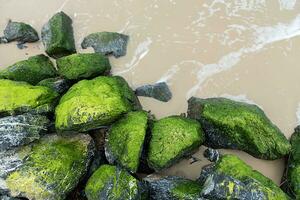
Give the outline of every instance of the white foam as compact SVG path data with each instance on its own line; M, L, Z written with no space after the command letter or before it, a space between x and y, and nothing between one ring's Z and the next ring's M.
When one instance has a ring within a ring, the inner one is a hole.
M300 125L300 104L299 102L298 107L296 112L297 124L298 125Z
M283 10L290 10L294 9L295 6L297 2L297 0L277 0L279 1L280 9Z

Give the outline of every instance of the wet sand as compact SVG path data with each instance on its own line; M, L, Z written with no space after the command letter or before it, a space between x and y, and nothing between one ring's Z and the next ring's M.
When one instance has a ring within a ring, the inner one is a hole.
M169 84L173 94L173 98L169 103L164 103L148 98L139 98L145 110L150 110L159 118L170 115L185 113L187 109L187 99L192 96L202 97L223 96L240 100L252 102L262 107L269 117L284 133L289 138L298 122L297 112L300 116L300 88L300 55L300 0L280 0L276 1L256 0L230 0L226 1L218 0L192 0L188 1L172 0L159 1L133 0L113 0L109 1L99 0L46 0L42 1L32 0L22 1L12 0L8 1L0 0L0 30L3 30L8 20L23 21L30 24L40 32L42 25L56 12L62 10L68 14L73 20L77 48L79 52L91 52L91 49L83 50L79 46L83 38L90 33L101 31L116 31L130 35L127 55L118 59L110 58L113 68L113 73L123 76L133 88L149 83L153 83L164 80ZM14 43L0 46L0 68L4 68L17 61L39 53L43 53L43 47L40 42L27 45L27 49L19 50ZM223 150L225 152L237 154L250 165L279 184L285 163L281 160L269 161L259 160L245 153L238 151ZM194 179L198 176L202 166L208 163L202 156L203 147L194 155L201 160L190 165L190 160L184 160L162 173L180 175Z

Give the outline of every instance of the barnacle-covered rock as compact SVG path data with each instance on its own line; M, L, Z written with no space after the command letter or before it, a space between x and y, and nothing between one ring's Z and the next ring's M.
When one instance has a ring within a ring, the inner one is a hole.
M88 181L85 189L85 193L88 199L89 200L109 199L110 200L140 200L142 195L141 193L142 191L140 182L132 176L126 171L115 166L106 165L102 165L97 171L95 171Z
M66 196L78 183L83 175L85 174L94 150L94 144L90 136L81 134L73 136L46 135L37 142L29 146L22 147L17 153L13 155L19 163L19 165L11 170L3 179L7 190L12 197L22 197L30 199L43 200L63 200Z
M102 74L106 72L109 72L111 68L108 58L98 53L87 53L83 54L74 54L64 57L57 59L57 66L59 74L67 79L76 80L80 79L93 78Z
M152 129L152 134L150 143L149 147L148 158L148 163L150 167L157 171L170 166L176 162L184 156L190 154L194 150L201 145L204 140L204 136L200 124L195 120L189 119L179 116L170 116L154 122Z
M49 121L46 116L38 115L33 115L28 113L26 114L14 116L11 116L0 118L0 151L9 149L32 142L40 138L41 134L47 131L47 126L49 125Z
M57 13L53 16L51 18L42 28L41 35L42 41L45 47L45 50L48 55L52 57L57 58L71 54L76 52L75 44L74 40L72 23L72 19L67 15L63 12L62 11Z
M144 178L144 180L147 184L148 188L149 198L151 200L158 200L156 199L163 200L200 200L202 199L201 195L201 191L202 189L200 184L195 181L190 180L179 177L173 176L166 177L164 178L160 178L148 176L148 177Z
M172 98L172 94L166 82L161 82L151 85L146 85L139 87L135 90L136 95L139 96L151 97L158 100L163 102L167 102Z
M192 118L200 121L205 133L206 139L205 144L213 148L225 148L242 150L258 158L267 159L271 160L280 158L289 153L291 148L290 144L281 131L272 123L258 106L240 102L238 102L223 98L217 98L201 99L193 97L188 100L188 115Z
M47 78L51 78L57 76L57 72L52 63L48 57L42 54L34 56L28 58L27 60L23 60L16 63L0 71L0 78L8 79L16 81L24 81L29 83L33 85L37 84L40 81Z
M123 78L118 76L101 76L91 80L83 80L72 86L66 94L61 99L59 104L56 108L56 117L55 125L58 131L86 131L108 125L119 118L122 115L130 111L135 109L136 96Z
M58 96L56 92L46 87L40 86L33 86L24 82L18 82L4 79L0 79L0 116L3 116L13 114L29 112L36 113L45 113L53 111L54 107L54 103L55 103Z
M126 55L127 45L129 37L126 35L118 33L112 32L96 32L98 33L93 33L86 36L81 44L82 48L85 49L89 47L93 48L95 52L100 53L104 55L112 55L116 57L117 58Z
M40 86L44 86L49 88L55 91L60 94L62 94L66 92L70 87L72 83L68 80L60 77L55 77L57 78L51 78L45 79L41 81L36 85Z
M122 118L113 124L108 134L106 140L105 151L107 159L111 163L116 163L129 170L133 172L136 172L139 166L139 162L142 151L143 146L147 127L148 113L144 111L137 111L133 112L130 112Z

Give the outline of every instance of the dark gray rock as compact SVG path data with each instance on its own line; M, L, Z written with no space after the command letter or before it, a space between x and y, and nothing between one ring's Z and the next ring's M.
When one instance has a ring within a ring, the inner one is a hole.
M62 94L66 92L71 86L72 85L71 81L68 80L63 78L57 77L55 78L51 78L45 79L39 82L37 85L42 86L44 86L50 88L60 94Z
M166 82L161 82L151 85L146 85L139 87L135 90L136 95L139 96L151 97L160 101L167 102L172 98L172 94Z
M204 151L204 155L209 161L213 162L217 162L219 160L220 154L218 150L210 148L208 148Z
M127 47L129 36L123 34L112 32L96 32L98 33L93 33L86 36L81 44L82 48L85 49L89 47L93 48L95 52L100 53L104 55L112 55L116 57L117 58L126 55Z

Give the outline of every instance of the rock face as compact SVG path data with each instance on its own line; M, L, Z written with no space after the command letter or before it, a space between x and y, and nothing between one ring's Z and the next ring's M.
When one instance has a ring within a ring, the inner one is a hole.
M200 125L197 121L178 116L171 116L162 119L154 123L152 129L152 134L150 143L149 147L148 158L148 163L150 167L157 171L170 166L176 162L184 156L190 154L194 150L201 145L204 140L204 136Z
M130 112L122 118L113 124L107 136L106 141L105 150L107 159L111 163L116 163L129 170L133 172L136 172L139 166L139 162L142 151L143 146L146 133L148 117L148 113L144 111L137 111L135 112Z
M4 31L4 38L8 41L6 42L17 41L21 43L32 42L38 41L39 39L38 33L36 31L33 27L29 25L22 22L15 22L9 21Z
M76 52L75 44L74 40L72 23L72 19L63 12L57 12L42 28L41 35L42 41L45 47L46 53L50 56L56 58L57 58L71 54Z
M217 162L207 166L203 168L200 177L198 181L203 187L202 192L202 196L209 199L234 199L241 200L245 199L250 200L263 200L270 199L279 200L289 199L289 197L274 183L268 178L264 176L259 172L254 170L248 165L236 156L234 155L222 155Z
M150 177L146 177L144 180L147 184L149 191L149 199L152 200L158 200L156 199L163 200L200 200L202 199L201 195L201 191L202 189L199 183L186 179L180 177L172 176L167 177L163 178L154 178Z
M40 86L44 86L49 88L55 91L60 94L62 94L66 92L70 87L71 86L71 82L65 79L58 77L54 78L51 78L45 79L41 81L36 85Z
M40 86L33 86L28 84L24 82L17 82L9 80L0 80L0 116L29 112L36 113L45 113L50 112L54 109L54 104L58 96L56 92L46 87Z
M191 97L188 102L188 115L189 117L200 121L205 133L206 139L205 144L213 148L222 148L237 149L245 151L255 157L265 159L269 159L271 160L280 158L289 153L291 148L290 144L281 131L269 120L261 109L255 105L240 102L236 102L228 99L222 98L198 99L200 98Z
M106 72L109 72L111 68L108 58L98 53L88 53L84 54L75 54L64 57L57 59L57 66L59 74L67 79L76 80L80 79L93 78L102 74Z
M127 172L121 169L114 166L106 165L102 165L90 178L87 183L85 190L86 195L89 200L109 199L110 200L137 200L141 199L141 187L139 181L137 180Z
M39 115L33 115L28 113L28 114L19 115L15 116L11 116L0 118L0 151L10 149L18 146L27 144L35 140L39 139L42 133L47 131L47 127L50 121L45 116Z
M56 119L55 124L58 131L85 131L98 128L102 126L106 126L108 125L117 119L123 114L135 109L134 104L136 100L134 93L123 78L116 76L109 77L101 76L91 80L83 80L72 86L66 94L61 99L59 104L56 109Z
M172 94L168 86L165 82L160 82L153 85L146 85L139 87L135 90L136 95L139 96L151 97L158 100L163 102L167 102L172 98Z
M88 135L78 134L80 135L64 137L56 135L48 135L43 137L36 143L30 146L21 147L21 150L12 155L18 159L14 159L19 162L18 166L14 168L10 167L11 171L4 176L2 176L7 190L12 197L22 197L30 199L43 200L63 200L66 196L77 184L82 176L86 173L89 162L93 154L94 145L92 140Z
M20 61L12 65L5 69L0 71L0 78L11 79L9 80L20 81L24 81L29 83L33 85L37 84L40 81L47 78L51 78L57 76L57 72L49 58L46 56L41 54L41 55L34 56L30 57L26 60Z
M82 43L81 44L82 48L85 49L89 47L93 48L95 52L100 53L104 55L112 55L116 57L117 58L126 55L127 44L128 42L129 37L126 35L113 32L99 32L97 33L93 33L85 37Z

